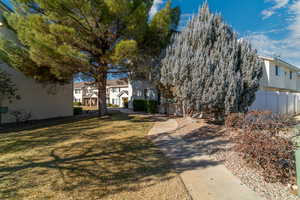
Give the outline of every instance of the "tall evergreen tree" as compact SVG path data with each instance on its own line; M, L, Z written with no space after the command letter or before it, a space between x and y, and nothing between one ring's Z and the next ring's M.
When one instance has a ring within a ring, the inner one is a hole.
M170 46L167 49L164 57L161 63L161 82L163 86L171 90L177 101L181 103L185 113L202 112L216 113L219 117L232 112L245 112L255 99L255 93L259 87L259 82L262 75L262 64L256 52L251 47L249 43L243 40L238 40L237 35L230 26L224 23L220 15L210 13L209 8L206 2L199 11L199 14L193 17L186 28L180 33L175 35Z
M160 53L162 43L154 43L151 47L151 41L168 41L170 37L171 29L174 24L178 24L178 9L171 8L170 3L163 9L154 16L153 20L149 20L149 12L153 3L152 0L53 0L14 0L16 11L15 13L6 14L7 23L17 34L20 44L17 44L4 38L1 39L0 44L1 56L11 65L19 69L26 74L40 81L64 83L70 81L73 75L79 73L83 74L87 77L91 77L99 91L98 93L99 107L99 114L103 115L107 113L106 100L106 81L108 73L118 73L131 71L135 72L150 66L142 60L147 60Z

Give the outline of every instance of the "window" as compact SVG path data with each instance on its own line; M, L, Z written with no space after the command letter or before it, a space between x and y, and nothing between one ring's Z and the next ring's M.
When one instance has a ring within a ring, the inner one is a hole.
M278 76L279 76L279 67L277 66L275 66L275 75Z
M144 89L144 99L148 99L148 95L149 97L148 93L148 89Z
M138 97L142 97L142 91L141 90L137 90L137 95Z
M118 91L118 88L112 88L112 92L115 93Z
M293 78L293 72L291 70L289 75L290 79L291 81Z
M75 89L75 94L80 94L81 92L81 90L79 89Z

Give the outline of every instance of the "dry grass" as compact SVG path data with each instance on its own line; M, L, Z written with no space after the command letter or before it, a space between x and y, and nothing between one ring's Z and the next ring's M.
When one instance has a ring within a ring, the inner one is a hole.
M0 199L57 199L61 200L76 199L120 199L124 200L137 199L152 199L157 200L164 199L177 200L189 199L179 178L170 168L170 163L154 145L145 137L153 124L153 119L145 116L128 116L124 114L115 113L109 117L104 119L94 118L64 123L43 128L4 133L0 134Z

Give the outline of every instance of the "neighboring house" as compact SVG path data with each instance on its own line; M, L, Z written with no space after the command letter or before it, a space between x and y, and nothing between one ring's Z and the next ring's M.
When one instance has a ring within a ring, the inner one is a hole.
M297 86L297 83L300 84L300 79L298 78L298 74L300 70L299 68L288 63L282 60L277 58L273 58L261 57L263 61L264 66L263 71L263 77L261 81L261 89L264 90L269 91L290 92L300 93L300 87Z
M14 100L10 103L5 97L0 100L0 106L3 107L8 108L8 112L2 115L2 123L6 123L15 122L16 118L11 114L15 111L19 112L27 120L37 120L51 118L71 116L73 115L72 102L72 83L64 86L52 85L46 85L40 84L35 81L31 78L27 77L19 71L9 66L5 63L0 61L0 68L8 73L11 77L12 82L15 84L17 89L18 89L17 94L22 98L19 100ZM4 24L5 23L0 23L0 33L9 38L13 40L16 38L13 32L8 29ZM1 16L4 11L12 11L0 2L0 8Z
M273 58L261 57L263 64L263 76L260 83L260 90L256 94L256 100L250 108L250 110L269 110L275 113L288 114L300 114L300 78L298 74L300 71L300 69L295 66L288 63L278 58Z
M128 103L129 108L133 108L132 103L134 99L152 99L156 100L158 98L156 94L157 94L155 88L148 81L140 80L130 81L126 78L122 79L114 80L108 80L107 83L106 94L107 92L107 104L116 105L120 107L124 107ZM97 95L98 91L93 85L87 82L78 82L74 84L74 89L73 93L74 97L73 102L80 102L86 106L97 106L98 99Z

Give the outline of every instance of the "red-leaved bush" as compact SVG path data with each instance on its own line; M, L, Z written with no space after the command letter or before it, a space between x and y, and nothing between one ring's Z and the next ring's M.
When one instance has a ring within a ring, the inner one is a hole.
M293 119L289 117L272 114L271 112L265 111L253 111L246 114L235 113L228 116L225 122L226 127L231 130L240 131L235 138L235 144L234 149L246 162L249 166L260 171L267 182L279 182L283 184L291 183L295 185L296 179L295 158L294 154L295 146L289 139L281 137L278 133L284 131L289 127L295 123Z
M269 132L251 131L253 132L246 132L241 134L236 137L236 143L234 147L234 150L239 153L249 166L258 169L262 174L264 178L267 182L280 182L284 184L290 183L293 184L296 182L295 176L296 177L295 161L294 152L295 148L293 143L282 137L276 136Z

